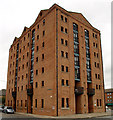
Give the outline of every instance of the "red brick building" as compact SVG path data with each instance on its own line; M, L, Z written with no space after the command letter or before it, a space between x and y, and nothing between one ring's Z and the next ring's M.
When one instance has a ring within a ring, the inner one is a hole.
M15 37L14 41L10 48L9 53L8 71L7 80L6 105L12 105L17 112L31 113L35 114L56 116L73 114L82 113L97 112L101 112L105 111L104 94L104 87L103 70L100 31L93 27L86 19L81 13L70 12L62 8L55 3L53 6L46 10L41 10L37 18L33 24L29 28L25 27L23 31L21 36L18 38Z
M110 89L106 89L105 92L105 102L106 106L107 106L112 109L113 109L113 89L112 88Z

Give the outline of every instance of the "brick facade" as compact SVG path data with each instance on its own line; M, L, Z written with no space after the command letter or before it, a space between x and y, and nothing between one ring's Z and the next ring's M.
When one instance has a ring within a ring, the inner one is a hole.
M112 109L113 109L113 89L112 88L110 89L105 89L105 102L106 106L107 106Z
M8 71L7 80L6 105L12 105L17 112L21 112L37 114L44 115L58 116L81 113L96 112L105 112L104 93L104 85L103 72L102 57L101 48L100 31L93 27L85 18L81 13L69 12L59 6L55 4L47 10L41 10L36 20L33 25L28 28L26 26L24 29L21 36L19 38L15 38L13 43L9 51ZM77 35L78 43L75 44L79 47L78 52L75 56L78 57L79 55L79 64L78 68L80 72L76 74L80 77L75 79L76 72L75 74L74 42L74 34L73 27L76 23L78 32L76 33ZM90 57L90 69L86 70L86 60L87 62L86 53L85 30L89 31L88 32L89 40L89 45L88 49ZM92 71L91 72L90 80L88 83L87 78L88 70Z

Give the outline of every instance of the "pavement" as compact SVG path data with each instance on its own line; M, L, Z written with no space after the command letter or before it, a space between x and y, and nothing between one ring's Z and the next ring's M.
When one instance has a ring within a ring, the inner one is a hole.
M77 114L62 116L50 116L40 115L32 114L24 113L16 112L16 114L25 115L28 117L29 115L29 117L42 118L53 118L58 119L62 118L61 119L68 118L72 119L70 118L92 118L104 116L113 116L113 112L111 111L106 111L108 112L97 113L93 113L81 114Z

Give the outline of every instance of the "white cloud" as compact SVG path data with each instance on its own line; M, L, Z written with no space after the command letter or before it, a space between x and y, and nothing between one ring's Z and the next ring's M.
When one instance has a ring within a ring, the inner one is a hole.
M7 79L7 74L8 56L9 48L13 41L15 36L19 37L21 34L24 28L24 26L27 26L28 27L32 25L39 13L41 9L47 9L53 5L55 3L59 4L60 6L69 11L73 11L82 13L88 20L93 26L101 31L102 41L103 59L104 63L104 67L105 71L104 71L105 79L106 86L110 87L110 73L108 72L106 72L106 69L109 69L111 65L111 27L111 10L110 1L106 0L84 0L86 1L80 0L71 0L67 1L55 0L50 1L46 0L41 0L40 2L36 0L17 0L19 1L11 0L4 0L0 2L0 17L1 15L0 22L0 57L0 80L6 81ZM3 89L5 86L5 84L3 82L4 86ZM1 85L0 88L2 88Z

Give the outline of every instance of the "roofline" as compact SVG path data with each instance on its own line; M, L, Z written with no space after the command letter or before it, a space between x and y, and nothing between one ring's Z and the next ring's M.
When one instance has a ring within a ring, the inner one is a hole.
M54 4L48 9L40 10L39 14L38 15L39 15L41 11L45 11L48 10L48 11L37 23L35 19L35 22L29 27L27 27L25 25L24 29L26 27L27 29L27 31L25 33L21 32L24 34L19 35L21 36L17 38L16 36L15 38L19 39L17 41L18 41L26 34L32 29L35 25L36 24L40 21L50 12L55 8L57 8L61 10L64 10L68 16L72 17L72 18L77 20L75 21L81 22L79 23L83 24L89 28L92 28L90 29L95 28L93 29L95 32L98 31L100 34L100 30L99 30L92 26L89 22L82 14L83 13L74 12L68 11L62 7L55 3L56 4ZM92 27L90 27L78 20L69 13L72 13L81 14L91 26ZM10 48L12 48L12 45L16 44L16 42L14 44L14 40ZM36 19L39 17L37 15L37 18ZM96 30L96 31L95 31L95 30Z

